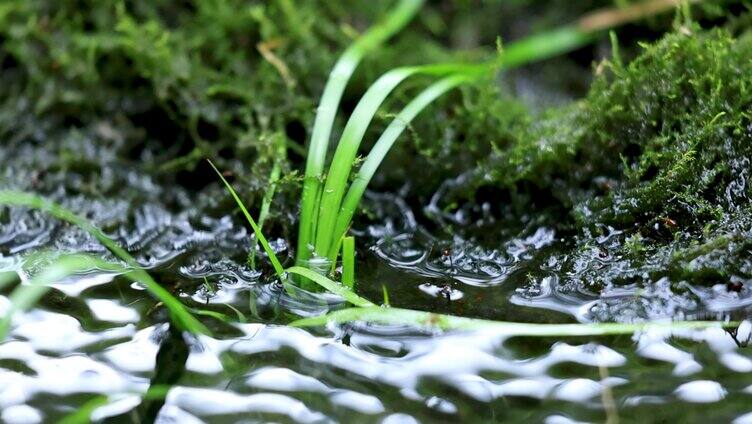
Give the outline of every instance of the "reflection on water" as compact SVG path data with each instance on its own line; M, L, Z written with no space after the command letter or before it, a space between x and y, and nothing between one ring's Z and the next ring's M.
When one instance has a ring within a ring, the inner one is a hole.
M176 419L180 422L231 421L250 416L263 420L289 419L296 422L349 421L376 421L396 413L407 413L420 420L443 420L473 416L490 419L529 417L600 421L604 416L602 396L607 387L615 394L621 414L647 417L657 406L681 402L684 406L674 414L702 411L701 404L714 403L717 417L730 419L748 412L751 359L724 330L650 332L629 337L562 341L507 338L498 332L488 331L436 335L402 328L357 325L348 327L349 344L341 343L342 328L332 327L318 334L286 326L259 324L237 324L224 335L187 341L186 336L170 330L168 324L156 324L137 330L131 325L88 331L63 315L38 310L15 319L11 338L0 346L0 404L5 422L14 423L47 421L67 414L92 394L108 395L109 403L94 412L98 419L139 414L145 416L158 410L162 421ZM142 402L138 396L155 384L176 384L163 400ZM607 370L605 377L599 373L599 367Z

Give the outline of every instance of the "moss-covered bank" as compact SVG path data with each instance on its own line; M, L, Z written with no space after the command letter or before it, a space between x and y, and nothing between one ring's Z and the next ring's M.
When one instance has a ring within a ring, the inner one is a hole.
M734 38L727 30L704 30L692 25L684 25L649 46L626 66L618 56L599 64L589 94L581 101L553 110L528 125L513 142L502 148L483 166L490 185L498 184L522 195L513 198L524 207L531 204L555 205L559 212L550 223L573 234L572 250L560 257L556 269L569 287L587 287L597 293L604 285L643 285L667 276L672 283L728 284L730 290L739 290L739 283L752 279L752 259L750 255L752 228L752 187L750 183L752 152L752 57L752 38L747 33Z

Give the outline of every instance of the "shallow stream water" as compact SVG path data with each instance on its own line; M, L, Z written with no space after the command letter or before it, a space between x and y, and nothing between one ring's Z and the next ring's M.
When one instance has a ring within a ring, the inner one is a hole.
M42 187L45 194L93 220L137 258L159 281L191 307L239 318L233 325L203 316L214 337L186 335L169 326L166 314L141 286L110 272L95 270L59 281L32 311L14 316L9 338L0 344L0 421L11 424L53 422L88 406L96 422L372 422L395 423L426 422L752 422L752 351L746 347L752 328L746 321L734 332L717 329L650 332L618 337L510 338L496 331L442 333L399 326L348 324L308 330L285 326L296 317L317 315L341 306L338 298L313 292L292 298L273 281L246 265L250 234L231 211L219 208L214 196L158 184L136 168L103 159L102 152L79 150L104 164L95 178L62 170L39 175L22 158L39 161L44 149L0 151L12 160L2 180L7 187L29 190ZM566 242L549 227L527 228L515 237L499 237L496 243L478 242L471 231L448 238L420 223L448 219L460 228L469 212L461 207L450 214L440 207L442 191L424 210L413 211L397 195L370 193L367 202L373 214L353 229L358 236L358 293L379 302L385 286L394 306L491 319L525 322L558 323L680 318L742 319L752 297L748 291L732 292L724 287L690 287L680 292L661 280L648 287L608 287L601 291L571 283L576 279L559 271L561 262L578 260L564 255ZM46 264L34 252L86 252L107 256L105 249L83 232L40 213L18 208L0 208L0 271L17 271L21 285ZM8 309L10 287L0 294L0 311ZM287 243L279 238L272 243L284 258L287 254ZM615 233L601 239L605 251Z

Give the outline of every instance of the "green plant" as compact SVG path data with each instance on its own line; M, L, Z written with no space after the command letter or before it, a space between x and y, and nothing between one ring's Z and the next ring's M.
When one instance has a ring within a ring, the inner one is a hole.
M367 184L394 143L412 119L440 95L459 85L490 74L496 69L514 67L573 49L591 41L595 33L633 19L665 10L679 2L654 0L646 3L656 6L650 9L639 5L616 12L598 12L568 26L516 42L503 49L497 59L479 64L444 64L397 68L386 73L373 84L359 102L345 127L326 178L321 175L335 114L345 86L361 58L404 26L417 11L423 0L402 0L384 22L372 28L347 49L333 69L324 91L314 127L306 169L301 207L301 220L297 263L310 257L309 243L315 240L315 252L335 261L342 240ZM403 309L382 309L354 292L354 240L348 237L343 244L343 284L300 265L285 269L239 196L218 170L211 164L253 229L256 238L268 256L278 277L294 293L287 280L289 274L298 275L340 296L356 307L339 311L320 317L298 321L295 325L318 325L329 320L342 321L361 319L379 322L396 322L420 325L439 323L440 329L491 327L523 328L516 334L539 335L587 335L626 333L641 330L645 325L549 325L504 323L447 316ZM6 190L0 192L0 204L36 208L78 226L96 238L128 266L124 268L82 255L64 257L37 276L30 285L18 287L11 296L12 302L11 312L31 307L44 293L46 284L63 276L97 267L121 270L126 277L144 283L152 294L165 304L173 320L180 328L197 333L208 333L207 329L176 299L148 275L128 253L88 221L63 207L33 194ZM345 194L353 160L369 123L388 94L403 80L417 74L442 77L410 101L379 138ZM260 219L266 216L273 194L272 190L265 198ZM698 327L719 325L715 323L685 323L682 327ZM0 287L10 282L9 275L0 276ZM210 311L195 311L203 315L218 316ZM4 316L6 327L11 313ZM384 289L385 303L389 297Z
M364 34L343 53L333 68L323 92L314 123L306 164L304 184L301 201L300 224L298 239L298 262L307 259L309 250L308 245L315 232L314 226L321 192L321 179L330 136L337 109L346 85L358 64L364 56L406 25L420 8L424 0L401 0L392 13L381 23L376 25Z
M212 162L210 160L209 163L222 181L228 191L231 195L251 226L258 242L260 243L271 261L277 275L281 277L284 273L284 269L282 266L275 253L264 236L260 228L247 209L239 197L237 193Z
M0 190L0 205L22 206L43 211L57 218L77 226L85 231L95 238L117 257L127 263L127 268L119 267L126 277L144 284L149 291L167 307L174 323L184 330L199 334L209 334L209 330L189 312L185 306L160 285L145 271L141 267L133 257L98 228L79 215L53 202L33 194L9 190ZM64 258L51 266L31 282L30 286L21 286L19 292L11 296L13 304L20 305L22 310L31 306L43 295L46 290L43 286L48 283L64 276L85 270L89 270L93 264L99 268L112 269L113 265L92 257L85 257L79 256ZM4 319L9 319L10 313Z
M342 250L342 283L351 289L354 289L355 279L355 240L353 236L343 237Z
M328 290L335 292L357 307L337 310L317 317L305 318L295 321L291 325L300 327L313 326L322 326L330 322L341 323L364 321L383 324L393 324L435 328L441 330L465 330L494 329L501 330L509 336L527 336L540 337L555 336L559 337L570 336L592 336L629 334L654 328L671 330L731 327L739 324L735 322L700 321L687 321L656 323L647 322L643 323L550 324L534 324L496 321L461 317L393 307L380 307L353 292L349 288L305 268L295 267L295 272L307 271L305 275ZM386 302L388 297L384 289Z
M382 29L388 27L391 35L406 24L418 6L418 2L401 2L384 23L367 32L345 51L335 66L322 95L309 146L301 206L296 263L303 266L310 257L324 258L335 263L339 251L339 247L368 184L388 152L410 122L423 110L441 95L458 86L492 74L499 69L509 69L564 53L592 42L600 32L624 23L664 11L681 3L677 0L655 0L621 9L608 9L592 13L569 25L511 43L506 47L499 46L498 58L477 64L441 64L396 68L384 74L373 83L360 100L348 120L338 141L328 172L324 174L324 165L329 138L344 87L363 55L388 37ZM441 78L416 96L396 117L377 141L353 181L349 184L353 163L366 130L378 109L390 93L404 80L419 73Z

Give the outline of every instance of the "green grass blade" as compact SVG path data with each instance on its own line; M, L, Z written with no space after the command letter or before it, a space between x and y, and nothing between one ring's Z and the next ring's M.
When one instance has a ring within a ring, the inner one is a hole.
M280 179L282 170L282 162L286 160L287 154L286 143L282 139L278 144L274 161L268 182L268 188L263 197L257 223L260 229L263 229L266 220L268 216L271 204L275 195L277 183ZM255 262L257 243L253 243L249 256L250 267L255 270Z
M379 166L395 142L412 120L424 109L440 96L461 84L473 80L474 75L465 75L461 74L446 77L431 85L419 94L397 115L377 141L367 156L351 185L336 217L336 223L332 235L335 241L344 236L365 190ZM331 259L336 258L337 252L331 249L326 254Z
M394 88L408 77L419 71L417 67L406 67L392 70L386 73L370 86L356 106L345 127L336 148L321 196L316 218L315 249L316 254L323 256L329 252L332 241L331 228L335 219L341 197L348 180L354 158L357 154L357 150L368 127L379 107Z
M45 198L29 193L7 190L0 190L0 205L19 206L27 207L45 212L57 218L70 223L79 227L94 237L116 256L134 269L128 273L133 278L145 285L148 290L168 308L172 319L181 329L198 334L210 334L207 328L188 311L185 306L152 278L147 272L143 270L133 257L99 229L84 218Z
M140 267L133 257L119 245L86 219L70 211L59 205L40 196L30 193L8 190L0 190L0 205L21 206L39 210L79 227L94 237L115 255L124 261L130 266L136 268Z
M355 240L353 236L343 237L342 250L342 284L351 289L354 289L355 279Z
M89 271L93 269L120 273L131 281L142 283L157 299L161 301L170 312L173 320L180 328L198 334L210 334L207 328L190 314L183 304L150 278L146 272L139 268L125 268L120 265L104 261L91 255L79 255L65 255L44 269L27 284L19 286L10 294L11 308L0 323L0 340L5 337L13 313L24 311L34 306L39 299L49 290L49 285L63 278L76 274Z
M313 128L306 163L305 176L301 202L301 206L297 253L297 262L301 263L310 257L309 245L314 237L315 216L318 211L318 203L321 190L321 180L330 136L336 112L346 85L358 64L364 56L404 27L413 18L425 0L401 0L383 21L373 26L355 41L340 57L331 72L320 101Z
M275 253L264 236L260 228L255 221L234 189L212 162L208 161L211 166L217 174L233 198L237 205L244 215L248 222L251 226L258 241L262 246L271 261L277 275L281 277L284 273L284 269L282 266Z
M295 266L285 270L289 273L298 275L306 278L314 282L332 293L340 296L353 305L361 307L367 307L374 306L374 304L366 299L359 296L347 287L307 268L299 266Z
M382 285L383 302L383 306L389 307L391 306L390 303L389 295L387 287L384 285Z
M540 34L535 34L511 43L502 50L497 63L502 68L507 69L522 66L534 62L543 60L563 54L592 43L596 37L596 33L584 31L577 26L571 25L551 30Z
M277 147L273 166L269 177L268 184L269 186L264 195L259 213L258 224L260 228L262 228L268 216L273 199L276 191L277 185L280 179L282 170L282 162L287 159L287 153L286 144L284 141L280 141Z
M456 64L448 63L422 66L396 68L386 73L373 83L362 97L348 120L334 154L326 179L325 185L321 195L319 212L316 218L315 245L315 252L319 255L326 255L334 249L339 242L333 232L345 189L348 183L354 160L365 133L376 112L389 94L405 79L416 74L426 74L438 76L449 74L473 75L487 73L494 68L483 64Z
M57 424L89 424L92 422L91 418L91 414L97 409L108 404L110 400L107 395L99 395L94 397L79 407L75 410L58 421Z
M683 4L692 3L698 3L704 0L646 0L620 7L599 9L585 15L572 24L559 27L539 34L535 34L509 44L502 52L497 61L497 66L507 69L554 57L580 48L593 42L605 31L633 22L673 10Z
M339 310L318 317L306 318L295 321L290 325L301 327L322 326L330 322L345 323L361 321L392 325L409 325L424 328L437 328L443 330L464 330L497 329L511 336L552 337L581 336L596 336L629 334L650 329L665 329L670 330L732 327L739 324L731 322L691 321L630 323L560 324L535 324L495 321L460 317L398 308L362 307Z
M92 262L87 257L79 256L64 257L47 267L30 281L28 285L20 285L13 290L9 297L10 303L10 309L4 314L0 324L0 341L4 340L7 334L12 318L16 313L25 311L34 306L49 289L49 284L76 273L85 271L91 269Z
M734 322L685 321L664 323L654 322L624 324L618 323L582 324L534 324L497 321L462 317L407 309L378 307L366 299L357 295L348 288L328 278L302 267L291 267L287 271L308 278L333 293L340 295L356 307L331 312L317 317L305 318L292 322L291 325L300 327L323 326L330 322L341 323L361 321L392 325L408 325L420 327L437 328L443 330L466 330L495 329L503 331L510 336L560 337L569 336L591 336L631 334L653 328L672 329L695 329L732 327L739 324ZM388 297L384 289L386 302Z
M91 415L98 408L106 405L117 398L116 394L109 395L98 395L93 397L74 411L60 419L56 424L91 424ZM164 400L172 386L164 385L151 385L145 393L131 392L123 392L141 396L142 401Z
M18 275L17 273L12 271L7 271L9 272L4 272L0 273L0 290L4 289L6 286L18 280Z
M158 299L159 299L170 312L172 321L180 328L195 334L202 334L211 335L211 333L201 322L197 320L179 300L155 281L147 272L139 268L127 271L123 276L133 281L144 284L149 291Z

